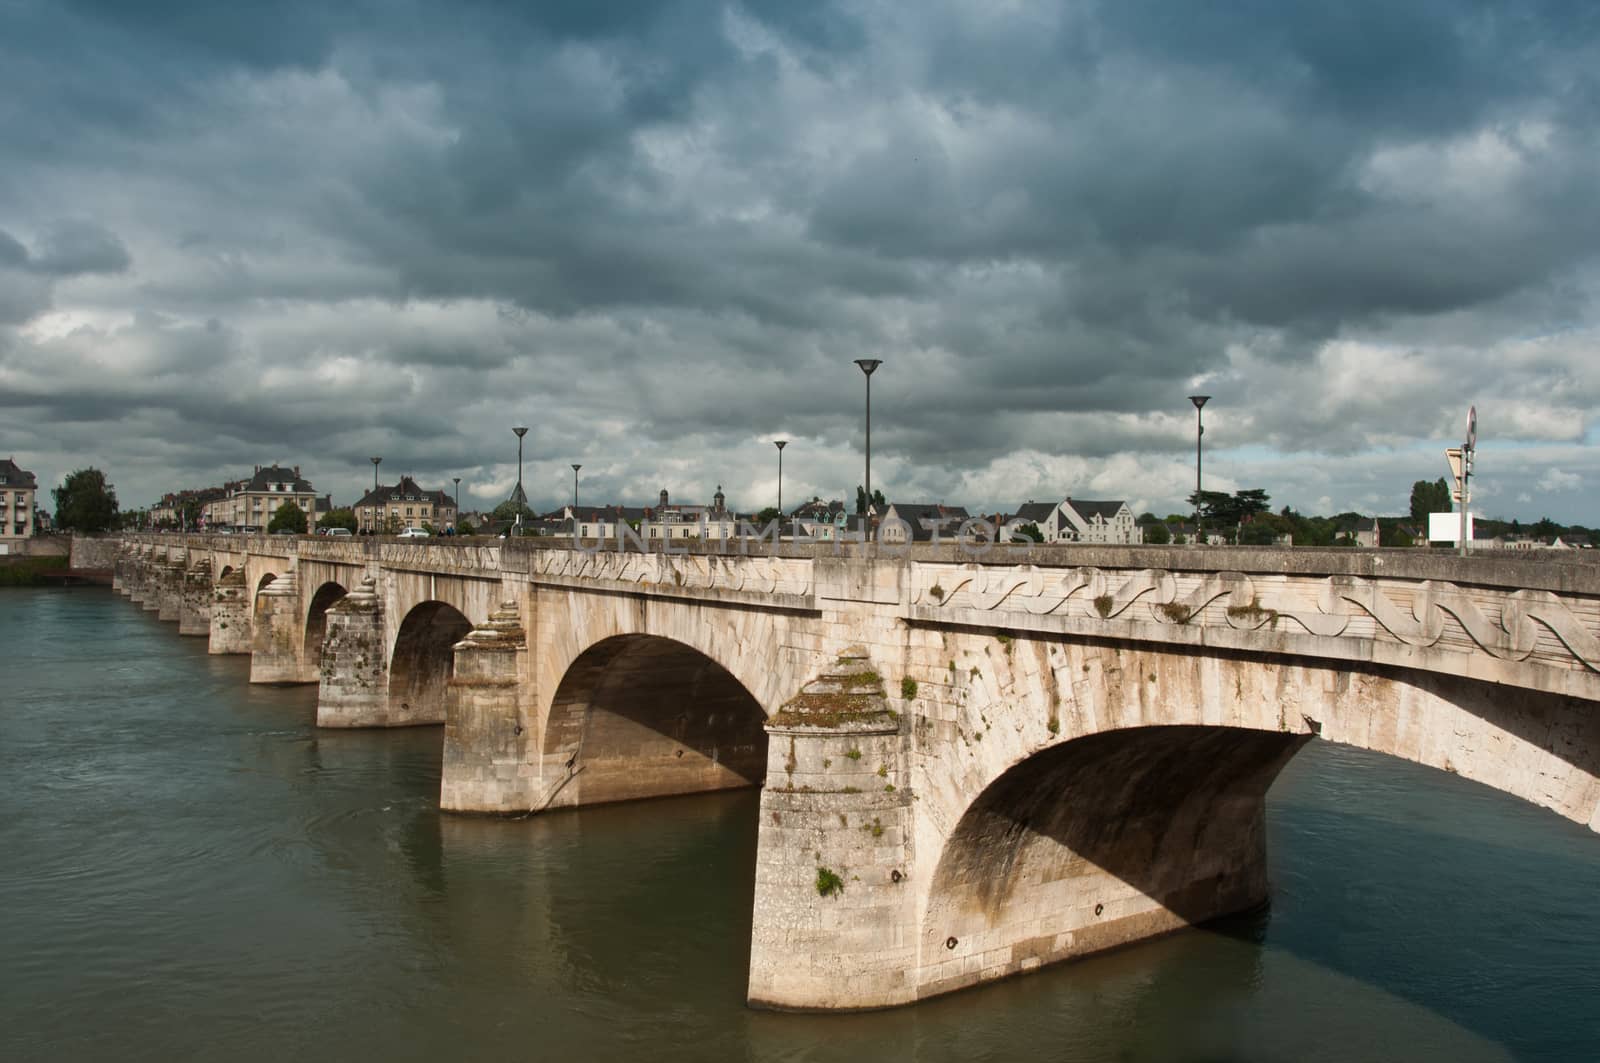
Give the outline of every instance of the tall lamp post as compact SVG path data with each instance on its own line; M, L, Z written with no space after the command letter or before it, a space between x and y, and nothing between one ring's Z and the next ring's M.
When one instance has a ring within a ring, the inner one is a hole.
M778 452L778 474L777 505L780 523L783 517L782 494L782 483L783 451L787 444L787 440L774 441Z
M1195 523L1196 537L1200 539L1200 522L1199 517L1200 495L1202 488L1202 469L1203 407L1209 399L1209 395L1193 395L1189 397L1197 412L1196 478Z
M370 507L372 515L368 530L370 534L377 534L378 528L377 513L379 512L377 494L379 488L378 467L381 462L381 457L375 456L370 458L374 468L374 494L372 507Z
M858 359L854 362L862 371L866 378L866 421L865 444L865 498L864 527L870 527L870 523L866 518L872 507L872 490L870 474L871 439L870 428L871 423L870 386L871 376L882 363L880 359Z
M518 505L514 526L520 529L522 522L522 511L526 506L526 498L523 486L523 438L529 430L526 426L517 426L512 429L518 439L518 476L515 490L513 494L513 499Z
M577 463L573 463L571 467L574 473L573 503L574 517L577 516L576 512L578 505L579 494L578 493L578 474L582 464Z
M453 477L454 486L455 514L453 526L458 526L460 522L459 495L459 485L461 478L460 476Z

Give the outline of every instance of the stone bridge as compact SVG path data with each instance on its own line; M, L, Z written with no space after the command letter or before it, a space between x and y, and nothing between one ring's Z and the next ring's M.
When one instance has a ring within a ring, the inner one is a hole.
M443 724L442 808L455 812L518 813L745 786L761 786L749 1001L804 1010L896 1005L1110 948L1265 902L1264 794L1300 746L1320 737L1455 772L1600 830L1600 566L1411 552L1279 551L1147 547L1001 548L976 561L947 546L889 557L885 547L768 547L764 555L587 553L536 542L146 536L125 539L115 571L116 588L221 653L249 653L251 682L319 684L317 724L333 728Z

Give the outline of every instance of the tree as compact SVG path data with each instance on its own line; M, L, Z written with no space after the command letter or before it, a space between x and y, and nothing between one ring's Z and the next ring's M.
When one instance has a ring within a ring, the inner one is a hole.
M70 473L61 486L51 491L56 505L55 520L58 529L93 534L107 531L117 519L118 505L114 491L102 471L91 467Z
M888 505L880 489L872 492L872 504L877 513L881 518ZM858 485L856 503L856 515L865 515L867 508L866 492L862 485Z
M1146 544L1163 545L1170 543L1172 539L1171 531L1166 523L1159 520L1143 525L1143 540Z
M476 530L470 521L461 518L457 523L457 534L460 536L471 536L476 534Z
M304 510L294 501L285 501L276 510L270 520L267 529L270 534L282 531L290 531L296 534L304 534L307 530L307 520Z
M1036 543L1043 543L1044 539L1041 531L1035 522L1015 526L1011 529L1013 542L1019 537L1028 539Z
M354 533L358 526L355 514L350 508L342 507L330 510L317 520L317 526L322 529L339 528L344 528Z
M1428 522L1428 515L1432 513L1450 511L1452 503L1451 498L1451 489L1445 478L1441 477L1432 483L1420 480L1413 484L1410 499L1410 515L1412 522L1426 529Z
M498 505L492 512L493 518L498 521L515 521L520 512L524 525L536 519L534 512L525 504L518 504L510 499Z
M1187 500L1198 510L1202 522L1218 528L1231 528L1269 510L1269 497L1265 489L1245 489L1230 496L1226 492L1202 491L1191 494Z
M780 521L782 518L782 512L775 507L769 506L758 513L756 517L756 522L758 526L764 527L774 521Z
M397 535L404 526L402 519L397 514L389 514L384 521L383 534L392 535Z

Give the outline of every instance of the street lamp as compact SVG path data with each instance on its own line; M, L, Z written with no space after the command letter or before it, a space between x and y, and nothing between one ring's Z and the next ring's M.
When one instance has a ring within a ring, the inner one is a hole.
M573 505L575 519L577 515L576 512L578 505L578 474L582 464L575 463L571 465L574 474Z
M870 439L870 378L883 362L878 359L858 359L854 362L862 371L866 378L866 419L865 448L865 508L864 519L870 511L872 503L872 490L870 474L870 458L871 454ZM870 522L864 522L864 526L870 526Z
M522 521L522 511L526 504L526 498L523 486L523 438L529 430L526 426L517 426L512 429L518 439L518 476L515 490L513 494L513 500L517 505L517 513L515 521L515 525L520 528Z
M368 530L370 534L377 534L377 523L376 516L378 503L377 494L379 489L378 468L382 458L375 456L370 458L374 468L374 482L372 506L368 507L374 515L370 521Z
M1203 418L1202 409L1211 396L1205 395L1193 395L1189 397L1197 412L1196 484L1195 513L1195 523L1196 537L1199 538L1200 525L1199 518L1200 495L1202 488L1202 457L1201 446L1203 435Z
M453 477L455 489L454 493L455 497L455 523L459 524L460 519L459 500L459 484L462 478L458 476Z
M780 523L783 517L782 496L782 459L783 451L787 444L786 440L774 441L778 452L778 474L777 505Z

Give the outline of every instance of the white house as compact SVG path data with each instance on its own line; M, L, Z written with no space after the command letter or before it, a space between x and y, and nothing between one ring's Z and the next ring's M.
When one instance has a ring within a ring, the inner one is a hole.
M1143 531L1135 522L1133 513L1125 501L1100 501L1075 499L1070 496L1059 503L1037 503L1031 501L1020 507L1007 523L1014 527L1021 524L1037 525L1045 543L1100 543L1137 544L1143 542Z

